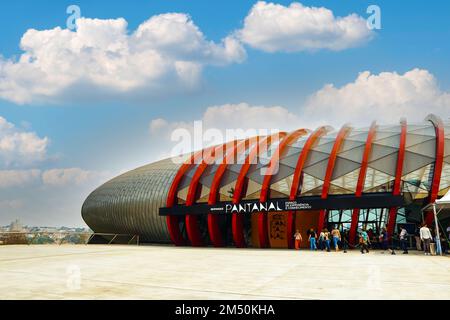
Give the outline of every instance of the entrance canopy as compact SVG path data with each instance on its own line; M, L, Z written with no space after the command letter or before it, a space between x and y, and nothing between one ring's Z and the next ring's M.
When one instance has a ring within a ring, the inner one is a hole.
M438 210L438 215L439 219L446 219L450 218L450 189L441 199L437 200L436 201L436 206Z

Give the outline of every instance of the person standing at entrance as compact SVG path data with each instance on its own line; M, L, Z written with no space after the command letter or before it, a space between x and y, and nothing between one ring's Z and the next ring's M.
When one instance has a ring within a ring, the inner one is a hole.
M309 231L309 239L308 239L310 243L310 250L314 251L317 250L316 242L316 238L317 236L315 230L311 228Z
M431 241L432 237L431 231L430 231L426 224L425 222L420 230L420 237L423 242L424 250L425 251L425 255L431 255L430 246Z
M408 233L405 227L403 226L401 226L401 231L399 236L401 244L401 247L403 251L403 254L408 254L408 248L407 239Z
M338 247L340 240L341 242L341 235L339 230L335 226L331 233L333 240L333 245L336 252L339 251L339 245Z
M361 231L359 241L361 248L361 252L363 255L365 250L368 254L369 252L368 246L369 244L369 237L365 229L365 228Z
M417 225L415 230L414 239L415 237L416 248L418 251L422 251L422 248L420 234L420 227L421 226Z
M298 250L300 249L300 247L302 240L302 236L299 230L300 229L297 229L295 235L294 234L295 244L295 249Z

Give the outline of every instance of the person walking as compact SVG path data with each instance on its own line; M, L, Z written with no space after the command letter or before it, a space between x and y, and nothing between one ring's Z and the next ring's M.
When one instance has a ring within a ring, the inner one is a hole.
M422 248L420 234L420 227L418 224L416 227L414 236L415 240L416 248L418 251L422 251Z
M339 243L341 240L341 235L339 230L335 226L331 233L333 240L333 245L336 252L339 251Z
M295 245L295 249L298 250L300 249L300 247L302 240L302 236L299 230L300 229L297 229L295 235L294 233Z
M324 237L324 241L323 239L324 245L325 247L327 252L330 252L330 233L329 233L328 229L325 228L323 231Z
M347 253L348 245L348 238L349 240L348 234L348 230L346 230L342 232L342 236L341 241L344 254L345 253Z
M391 252L391 253L393 252L389 247L389 236L386 227L383 227L380 234L379 240L381 245L383 255L386 251L387 250Z
M322 251L324 250L325 246L325 237L324 230L321 230L321 231L318 238L318 249Z
M425 250L425 255L431 255L430 246L430 244L432 239L432 235L430 229L428 228L426 223L424 223L420 230L420 237L423 242L424 252Z
M365 254L364 253L365 250L368 254L369 252L368 246L369 244L369 237L364 227L361 232L360 235L359 241L361 248L361 254Z
M316 241L316 237L317 237L316 233L312 227L309 231L309 239L308 239L310 243L310 250L313 251L317 250Z
M401 247L403 251L403 254L408 254L408 246L407 239L408 233L404 225L400 227L401 229L400 234L399 236L401 244Z

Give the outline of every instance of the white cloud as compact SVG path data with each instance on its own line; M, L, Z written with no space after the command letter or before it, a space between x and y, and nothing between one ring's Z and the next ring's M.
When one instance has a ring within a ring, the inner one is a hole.
M288 131L296 129L303 123L299 117L285 108L278 106L255 106L244 103L228 104L208 107L203 114L201 118L194 122L175 121L171 122L160 118L152 120L149 125L150 132L152 139L153 159L158 159L176 156L214 144L218 144L238 138L239 139L260 135L265 135L281 131ZM185 137L190 137L186 145Z
M39 180L41 175L41 171L37 169L32 169L28 170L0 170L0 188L20 187L32 184Z
M245 19L243 28L236 33L241 41L254 48L269 52L281 51L286 52L313 51L318 49L341 50L352 47L358 46L370 40L373 36L373 32L368 29L366 22L363 18L355 14L351 14L345 17L335 17L332 11L323 7L308 7L296 2L291 3L288 7L282 5L260 1L254 5Z
M437 80L429 71L421 69L414 69L403 74L399 74L395 72L383 72L379 74L372 74L368 71L360 73L354 82L346 84L341 87L336 87L332 84L328 84L310 96L302 113L302 117L316 122L332 124L341 124L349 122L355 125L368 125L373 120L377 119L385 123L397 123L401 117L406 117L409 122L421 122L429 113L434 113L445 119L450 117L450 93L440 89Z
M42 180L44 185L51 186L66 186L75 185L82 186L93 182L97 182L105 178L108 174L104 172L91 171L78 168L63 168L61 169L53 169L47 170L42 173Z
M397 123L402 117L406 117L409 123L423 121L428 114L434 113L444 119L450 118L450 92L441 90L435 77L428 70L414 69L402 74L394 72L383 72L379 74L372 74L368 71L360 73L354 82L348 83L340 87L329 84L310 95L306 102L295 111L279 106L253 106L247 103L229 104L207 107L200 120L202 125L203 134L209 129L218 129L225 137L226 129L278 129L282 131L289 131L300 128L313 130L321 125L329 125L338 128L345 123L349 123L354 126L367 126L374 120L388 124ZM174 155L173 148L177 142L171 141L171 134L176 130L182 128L194 138L194 123L171 121L162 118L150 121L150 131L153 138L152 146L155 158L164 158Z
M96 171L86 170L79 168L59 168L57 169L53 169L43 170L39 169L5 170L0 170L0 188L4 189L18 187L29 187L33 185L40 186L58 187L69 186L81 186L97 184L110 177L110 173Z
M77 21L77 32L59 28L41 31L30 29L22 36L21 47L24 52L17 61L0 59L0 98L23 104L39 102L55 102L66 96L80 98L80 93L85 96L95 96L100 97L105 93L121 96L131 96L137 93L152 95L158 95L165 91L189 90L198 85L202 70L205 65L223 65L244 61L246 54L239 41L230 36L217 43L206 40L203 34L188 15L179 13L155 15L140 25L135 32L128 34L127 23L123 18L107 20L82 18Z
M20 165L26 165L38 161L44 160L46 156L49 143L49 139L47 137L41 138L35 133L18 128L13 124L9 122L4 118L0 116L0 161L3 166Z
M279 106L253 106L246 103L240 103L238 104L228 104L208 107L203 115L202 119L203 123L206 128L217 128L222 130L239 128L244 129L265 129L290 130L295 129L300 120L296 115L290 112L286 108Z
M204 131L211 129L216 129L224 133L229 129L239 129L246 130L253 129L257 130L264 129L270 129L283 131L295 129L300 121L297 115L280 106L254 106L247 103L239 103L237 104L227 104L207 107L201 118L196 121L201 121L201 129ZM194 131L194 123L179 121L170 122L161 118L151 120L149 127L151 134L160 137L162 136L169 137L173 130L182 128L190 131Z

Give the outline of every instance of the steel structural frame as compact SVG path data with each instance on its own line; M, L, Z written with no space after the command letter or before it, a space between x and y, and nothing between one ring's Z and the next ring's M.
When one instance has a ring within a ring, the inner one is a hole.
M443 165L445 142L445 138L444 125L442 119L436 116L437 115L429 114L425 120L430 121L435 128L436 132L436 153L432 184L431 192L430 193L428 203L434 203L437 199L439 191L441 177L442 173ZM434 215L432 211L428 211L425 217L425 222L430 226L434 218Z
M209 151L205 158L203 157L202 161L197 168L191 181L189 187L186 199L186 206L190 206L195 203L197 195L199 181L203 173L207 168L209 164L209 161L215 161L217 151L225 149L225 154L229 145L237 141L232 141L209 149L210 153ZM187 214L185 217L187 234L192 246L198 247L204 245L203 239L201 237L200 231L196 215Z
M371 125L368 134L363 154L356 188L355 192L355 196L361 197L364 189L364 187L369 159L371 153L373 141L375 137L377 126L375 120ZM359 220L360 208L354 208L352 213L350 230L349 233L349 239L350 245L354 245L355 241L356 233Z
M400 195L401 191L401 186L404 161L406 149L407 125L406 119L401 119L400 123L401 125L401 129L399 147L396 171L393 189L393 195ZM396 222L397 216L398 207L390 207L389 210L389 216L388 220L387 229L389 239L391 239L393 234Z
M337 156L341 148L344 139L347 135L351 129L349 125L345 124L340 130L337 135L332 149L330 155L327 166L326 172L322 189L321 198L325 199L327 198L335 165ZM327 210L323 209L324 210L320 210L317 232L320 233L323 228L325 221Z
M259 150L267 143L272 144L274 140L278 137L278 140L285 136L288 133L280 132L264 138L258 143L254 146L246 158L240 170L235 186L235 191L233 195L233 203L236 204L242 199L244 189L244 185L246 181L246 176L250 167L255 159L259 153ZM244 223L242 214L236 213L232 213L232 233L234 242L236 247L241 248L246 246L245 242L244 233Z
M226 153L228 144L233 143L233 151L228 155L224 155L224 163L220 164L214 176L207 204L214 204L217 200L217 192L227 167L228 158L236 156L242 145L245 153L250 146L250 138L240 142L234 141L195 152L180 167L171 184L165 205L169 208L175 206L179 185L187 172L202 159L190 183L186 204L188 206L194 204L198 187L198 183L203 173L209 165L203 155L211 152L211 157L215 158L216 151L225 148ZM432 185L428 200L429 204L434 202L438 196L443 165L445 138L444 126L442 120L434 115L429 115L425 120L430 121L436 129L436 155L432 180ZM306 133L305 129L299 129L288 134L282 131L278 140L281 140L276 152L271 159L263 183L260 195L260 202L267 201L274 168L284 151L293 141ZM294 173L289 199L294 201L301 183L303 168L311 148L317 140L328 131L325 127L320 127L309 136L299 156ZM346 136L351 129L348 125L344 125L338 133L329 157L321 195L322 200L328 197L332 177L337 157ZM253 146L240 170L233 196L233 203L238 203L241 199L248 171L260 148L270 139L270 144L275 139L274 135L264 138ZM396 171L392 194L397 195L401 193L402 174L406 149L407 125L406 120L402 119ZM369 159L377 126L374 121L371 126L367 138L355 193L355 195L361 197L367 172ZM187 240L183 236L179 227L179 216L167 216L166 221L171 241L178 246L186 244ZM203 245L200 235L197 221L195 215L186 215L186 228L189 240L193 246ZM232 218L232 227L233 239L237 247L245 247L243 220L243 216L233 213ZM208 230L213 246L224 246L224 240L218 225L217 216L208 213ZM259 246L263 248L268 246L267 213L258 213ZM350 242L354 244L360 209L353 209L349 238ZM394 230L398 207L389 208L388 233L391 237ZM293 232L295 221L294 216L296 211L288 211L287 230L289 236ZM323 228L327 210L320 210L318 233ZM432 222L433 216L427 212L425 220L428 224ZM288 247L292 249L293 245L292 237L288 237Z
M275 167L278 168L279 164L280 158L284 153L289 145L301 137L309 133L304 129L298 129L286 135L277 148L270 161L265 174L260 194L260 202L266 202L269 194L269 192L271 179L274 174ZM267 220L268 213L261 212L257 214L258 220L258 236L260 248L264 248L268 247L269 243L268 232L268 218Z
M249 138L241 142L234 144L232 152L228 154L225 154L222 162L217 169L212 182L209 195L208 204L211 205L216 204L219 189L221 181L229 163L233 160L235 156L237 157L241 150L244 154L247 149L247 143L249 148L252 141L258 137ZM215 214L208 213L208 230L210 237L210 239L214 247L221 247L225 245L223 235L220 230L219 225L219 217Z
M329 128L323 126L311 133L304 145L296 164L289 199L292 201L296 199L298 191L301 181L301 175L308 156L311 148L318 139L329 131ZM287 226L288 248L294 248L293 234L295 223L295 211L288 211Z
M182 164L178 170L171 184L168 194L166 202L166 207L173 207L176 203L176 199L179 185L182 179L185 175L188 170L202 158L203 152L206 152L206 150L202 150L192 153L191 157ZM171 240L176 246L180 246L186 244L186 240L183 236L180 230L179 225L179 217L173 216L166 216L166 222Z

